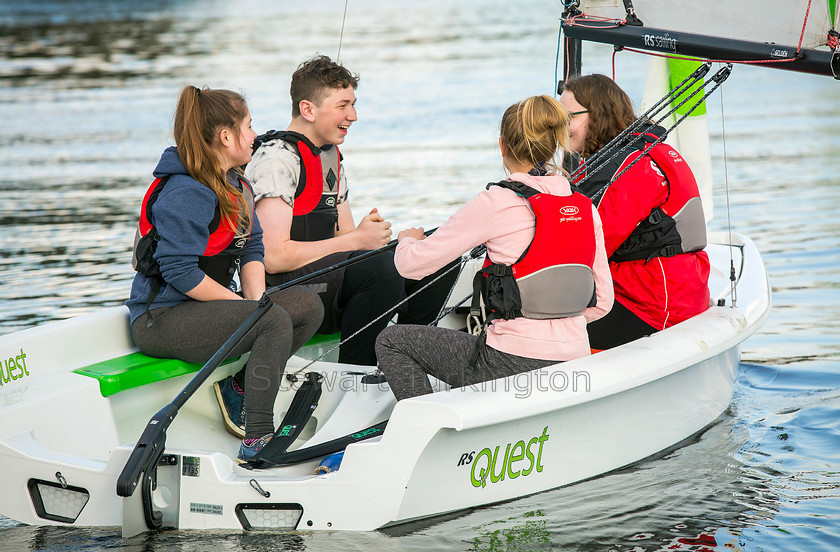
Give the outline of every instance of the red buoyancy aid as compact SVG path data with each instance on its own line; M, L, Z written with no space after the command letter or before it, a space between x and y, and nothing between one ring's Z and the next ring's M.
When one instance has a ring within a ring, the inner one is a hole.
M665 202L653 208L648 216L638 224L635 229L610 257L610 261L647 260L656 257L669 257L682 253L702 250L707 244L705 218L696 180L689 166L674 148L664 142L651 146L658 138L657 127L649 127L646 132L634 134L640 138L631 143L632 151L622 159L620 155L605 164L581 190L585 194L596 199L596 207L615 177L641 155L649 155L666 180L668 187L668 195Z
M243 179L239 179L249 214L248 227L235 229L229 223L221 224L221 213L217 204L214 217L208 226L209 238L205 250L199 258L199 267L210 277L222 285L227 287L232 281L239 255L251 234L254 216L254 194L249 184ZM169 176L155 179L147 191L142 202L132 261L133 268L149 277L162 278L158 264L154 257L159 237L156 230L150 221L151 209L169 178ZM235 196L229 192L231 198L235 200Z
M574 193L570 196L557 196L540 192L519 182L505 181L487 185L497 185L511 190L528 200L535 215L535 235L529 246L513 265L496 264L487 256L483 269L476 276L474 283L477 292L474 296L473 307L477 309L477 299L479 292L490 312L487 319L500 318L509 319L521 316L534 319L553 319L579 316L587 307L594 306L596 299L593 267L596 249L591 199L579 193Z
M254 143L254 151L264 143L279 139L294 145L300 160L300 174L294 197L292 225L290 231L291 239L297 241L317 241L334 237L337 230L338 211L337 204L339 195L341 154L336 146L316 147L305 135L292 131L271 131L258 137Z

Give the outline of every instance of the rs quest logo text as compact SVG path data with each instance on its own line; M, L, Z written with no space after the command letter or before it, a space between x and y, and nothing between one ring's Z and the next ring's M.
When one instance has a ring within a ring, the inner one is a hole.
M472 485L477 488L484 488L488 484L496 484L508 478L512 480L522 476L527 476L535 471L543 472L542 458L543 446L549 438L547 425L540 435L528 439L506 444L502 453L502 445L495 446L493 450L489 447L481 449L478 453L474 451L462 454L458 465L471 465L470 476Z

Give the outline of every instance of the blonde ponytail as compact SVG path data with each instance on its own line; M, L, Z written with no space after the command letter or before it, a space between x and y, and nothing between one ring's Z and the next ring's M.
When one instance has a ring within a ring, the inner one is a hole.
M508 155L519 164L542 168L548 172L558 172L562 157L558 160L557 153L562 150L569 151L569 115L558 101L547 95L529 97L509 107L502 117L500 135L507 149Z

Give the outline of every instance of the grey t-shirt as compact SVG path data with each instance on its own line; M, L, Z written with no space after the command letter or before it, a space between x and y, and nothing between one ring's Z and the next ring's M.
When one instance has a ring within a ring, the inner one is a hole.
M289 206L294 207L294 196L300 175L300 158L297 153L294 145L283 140L274 140L261 145L254 154L245 171L245 176L252 184L256 201L266 197L281 197ZM343 163L340 168L338 204L342 203L348 199L348 188Z

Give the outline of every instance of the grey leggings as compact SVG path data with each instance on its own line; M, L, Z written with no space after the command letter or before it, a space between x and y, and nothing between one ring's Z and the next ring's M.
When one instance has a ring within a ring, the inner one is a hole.
M274 404L288 358L313 336L320 325L323 314L323 306L318 296L301 288L294 287L271 296L273 305L233 350L232 356L251 353L244 372L246 438L258 438L274 432L273 410ZM205 363L258 307L258 301L221 300L217 301L187 301L173 307L164 307L152 310L153 323L150 328L145 327L148 317L145 313L136 319L131 328L134 342L144 354L161 358L176 358L190 362Z
M376 340L376 352L380 368L386 376L391 390L398 400L431 393L433 390L426 374L430 374L455 388L472 385L556 364L556 361L527 358L505 353L486 345L481 347L475 368L469 368L469 361L479 337L459 331L428 326L412 325L393 325L382 331Z

